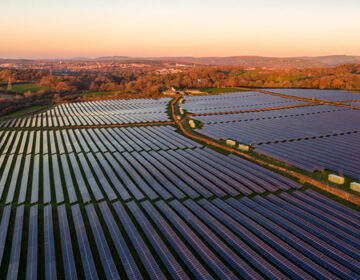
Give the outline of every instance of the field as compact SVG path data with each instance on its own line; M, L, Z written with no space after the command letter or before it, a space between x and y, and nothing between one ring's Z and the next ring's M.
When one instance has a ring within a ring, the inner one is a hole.
M236 88L201 88L200 91L202 92L206 92L210 94L217 94L233 92L245 91L247 90L244 90Z
M182 127L191 118L204 123L204 129L209 125L221 124L218 128L206 133L208 138L221 143L213 134L229 124L255 123L255 119L281 119L304 115L316 117L329 111L336 114L354 110L342 107L331 111L332 105L317 105L299 100L293 100L256 92L241 92L221 95L185 97L182 104L172 98L113 100L60 104L42 113L0 121L0 278L23 279L215 279L312 279L358 279L360 275L360 207L319 190L313 185L305 184L283 172L279 172L184 134ZM172 116L179 111L179 105L191 114L178 121ZM201 135L203 129L195 129L194 133ZM359 159L357 149L352 158ZM290 108L278 109L285 104Z
M27 83L23 83L21 84L12 84L12 88L11 90L15 92L24 93L28 91L35 93L39 92L41 90L45 90L50 91L54 89L51 87L47 87L39 86L35 84ZM7 89L7 86L4 86L4 89Z
M101 91L97 92L88 92L75 94L75 96L84 97L102 97L100 96L111 94L115 92L115 91Z
M47 107L46 106L42 106L40 105L38 106L34 106L28 107L25 109L20 110L12 113L0 118L0 119L5 117L6 118L20 117L21 116L35 112L43 109Z

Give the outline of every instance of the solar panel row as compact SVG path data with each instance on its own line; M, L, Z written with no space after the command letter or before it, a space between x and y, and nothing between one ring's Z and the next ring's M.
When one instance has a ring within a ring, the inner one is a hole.
M197 114L204 113L215 113L236 111L247 110L255 110L267 108L295 105L310 104L302 101L288 99L256 92L236 92L238 93L233 93L221 95L205 96L189 96L184 98L184 103L179 106L188 112Z
M262 154L285 162L301 169L311 172L318 170L319 171L326 169L357 179L360 179L360 172L358 158L357 156L360 152L360 133L353 133L341 135L290 142L269 144L264 144L256 147L255 151Z
M271 119L284 118L288 118L289 121L291 121L291 117L309 115L315 117L319 114L338 111L351 110L350 108L338 107L336 106L322 105L298 107L289 108L285 108L277 110L273 110L254 112L245 113L227 114L209 115L201 116L194 116L193 118L206 124L228 123L233 122L242 122L262 120Z
M168 277L175 279L188 279L194 277L201 279L221 278L232 279L239 277L250 279L269 278L283 279L290 278L328 278L358 279L360 272L360 245L359 213L308 189L303 192L257 195L252 198L247 197L209 200L203 199L196 201L191 199L169 201L159 200L153 203L146 199L139 203L131 201L124 204L118 201L113 203L104 201L98 204L75 204L71 206L62 205L55 207L50 205L42 206L35 205L26 210L24 205L18 206L14 212L9 205L0 212L0 262L8 278L17 278L20 264L25 266L27 279L36 279L42 272L48 278L66 277L66 279L75 279L82 276L93 279L104 277L111 279L125 277L132 279L150 278L155 279L164 279ZM3 254L5 246L11 247L10 254ZM26 247L27 259L19 258ZM82 267L75 267L75 256L79 256L78 262ZM15 227L8 232L8 225L11 220ZM59 228L59 235L54 235L54 228ZM24 236L28 236L26 241L22 240ZM44 256L38 259L38 254Z
M36 114L28 117L13 119L0 122L0 128L45 128L69 126L99 125L112 124L155 122L170 121L167 111L167 106L170 100L169 98L162 98L158 100L148 99L116 100L62 104L55 107L43 113Z
M90 129L74 129L58 130L54 131L50 130L36 131L32 131L28 134L21 131L13 131L10 133L5 133L1 139L0 135L0 153L5 154L24 154L26 147L26 154L47 154L49 153L54 154L89 152L113 152L117 151L122 152L126 151L130 152L135 151L140 151L179 149L200 147L201 145L191 140L176 132L172 126L149 126L146 127L112 128ZM15 135L21 141L12 141Z
M0 276L11 279L24 276L28 279L48 278L131 279L233 279L237 278L256 279L313 279L358 279L360 275L360 213L336 202L285 177L234 155L226 156L205 147L179 134L170 126L48 130L0 131ZM12 125L23 127L28 123L35 126L80 125L90 119L101 125L117 118L128 117L133 120L141 116L162 113L169 100L138 100L88 102L62 105L42 114L42 118L11 120ZM253 107L270 106L275 99L279 107L284 100L257 93L237 93L228 95L189 98L189 108L218 108L217 101L227 110L237 106ZM347 112L352 110L332 110L331 106L309 106L308 112L295 117L305 117L318 112L316 107L330 108L316 115ZM292 118L297 110L283 109L281 114L268 115L273 119ZM246 117L237 123L248 122Z
M262 89L264 90L277 93L283 94L285 95L298 97L305 98L315 98L319 100L331 101L333 102L344 101L359 100L360 102L360 94L354 92L350 92L338 90L329 90L307 89Z
M196 131L210 137L218 140L223 139L232 139L247 144L257 144L281 141L285 141L308 138L358 131L360 130L360 122L356 121L360 118L360 110L339 110L337 111L331 111L322 113L315 116L311 114L309 115L296 115L285 118L270 118L249 121L218 123L205 124L202 128ZM241 114L237 114L241 119Z
M84 203L105 199L112 200L120 199L125 201L133 198L139 200L146 198L153 200L160 198L167 200L174 198L181 199L186 197L197 198L201 196L208 198L214 196L223 197L227 196L248 195L254 193L274 192L280 189L285 190L301 186L283 177L246 161L242 161L242 167L238 166L239 159L235 160L206 148L194 148L200 145L194 142L193 149L185 149L133 152L96 153L88 152L71 153L59 155L53 153L49 159L49 154L21 155L15 156L11 154L7 156L2 155L0 170L4 170L0 176L0 199L5 199L5 204L12 203L20 204L26 202L35 203L40 202L46 204L52 202L61 203L66 200L72 203L80 201Z

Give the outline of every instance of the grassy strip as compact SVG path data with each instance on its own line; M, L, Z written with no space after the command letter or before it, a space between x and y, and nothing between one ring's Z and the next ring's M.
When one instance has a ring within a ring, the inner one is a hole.
M247 89L233 88L200 88L199 90L202 92L206 92L210 94L214 94L229 93L233 92L248 91Z
M12 91L20 93L24 93L28 91L35 93L39 92L41 90L50 91L55 89L51 87L41 86L39 86L35 84L31 83L21 83L19 84L13 84L11 88L11 92Z
M24 109L17 111L14 112L7 115L1 117L0 120L6 118L18 117L35 112L39 111L47 107L48 106L42 105L36 105L38 106L34 106L28 107Z
M108 95L113 93L117 91L100 91L98 92L88 92L80 93L73 95L76 97L93 96L99 96Z

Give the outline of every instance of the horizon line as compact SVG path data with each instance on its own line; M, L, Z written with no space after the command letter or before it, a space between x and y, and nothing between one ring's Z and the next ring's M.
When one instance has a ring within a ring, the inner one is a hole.
M93 56L89 56L59 57L42 58L36 57L16 57L18 58L10 57L0 57L0 59L9 60L67 60L86 59L90 59L92 60L101 58L118 57L122 57L132 59L151 59L174 58L220 58L243 57L251 57L274 58L305 58L324 57L339 56L360 57L360 55L346 54L330 54L326 55L310 55L288 56L276 56L254 55L238 55L216 56L217 55L211 56L193 56L189 55L169 56L141 56L119 55L111 55Z

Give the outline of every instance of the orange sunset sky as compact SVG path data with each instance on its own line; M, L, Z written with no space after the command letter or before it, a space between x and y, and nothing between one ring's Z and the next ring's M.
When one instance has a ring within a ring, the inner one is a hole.
M92 57L114 55L139 56L227 56L236 55L287 56L308 56L338 54L360 55L360 1L350 0L335 1L331 0L275 1L256 0L252 1L234 0L213 1L193 0L156 0L152 1L138 0L129 1L103 0L55 0L51 1L39 0L13 0L1 2L0 33L0 58L53 58Z

